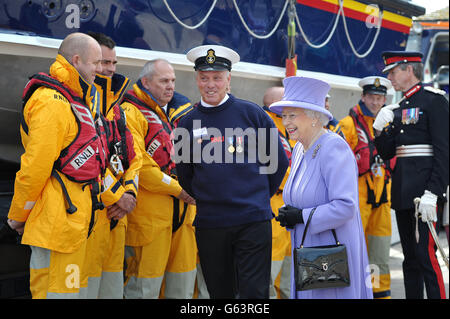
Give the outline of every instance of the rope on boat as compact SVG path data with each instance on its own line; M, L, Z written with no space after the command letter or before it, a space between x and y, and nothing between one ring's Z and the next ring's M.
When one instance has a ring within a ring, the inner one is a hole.
M377 30L370 46L367 51L361 54L356 50L349 33L343 5L344 0L338 0L339 4L339 8L336 15L332 29L326 39L320 44L315 44L310 41L302 28L295 6L293 6L295 11L295 19L301 34L307 44L314 49L318 49L323 47L329 42L336 31L340 17L342 16L344 29L345 34L353 54L359 58L363 58L370 54L374 47L379 35L381 28L383 16L383 11L378 9L378 24L375 26ZM245 21L237 4L236 0L233 0L233 4L240 19L244 27L250 35L258 39L266 39L273 35L273 34L278 28L285 13L290 0L286 0L280 15L273 29L267 35L259 35L253 32ZM182 22L175 14L170 7L166 0L163 1L169 12L176 22L188 29L192 30L198 28L207 21L218 0L214 0L205 17L197 24L193 26L190 26Z
M184 27L188 29L193 30L199 27L208 19L218 0L214 0L213 3L205 16L202 21L200 21L197 25L191 26L190 26L184 23L180 20L178 18L172 10L167 2L167 0L163 0L164 3L168 10L171 15L176 21L178 23Z

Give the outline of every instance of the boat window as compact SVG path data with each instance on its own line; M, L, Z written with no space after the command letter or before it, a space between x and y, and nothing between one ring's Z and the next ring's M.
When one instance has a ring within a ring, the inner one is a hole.
M432 47L432 51L429 58L428 64L431 78L433 82L437 82L441 85L448 85L449 81L449 71L448 67L442 67L450 65L448 59L449 53L449 33L443 34L438 34L435 39L434 44Z

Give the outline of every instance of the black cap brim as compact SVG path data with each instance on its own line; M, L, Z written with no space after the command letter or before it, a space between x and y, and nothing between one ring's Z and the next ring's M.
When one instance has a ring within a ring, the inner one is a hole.
M384 97L387 93L386 91L374 90L366 90L362 93L367 94L380 95L384 95Z

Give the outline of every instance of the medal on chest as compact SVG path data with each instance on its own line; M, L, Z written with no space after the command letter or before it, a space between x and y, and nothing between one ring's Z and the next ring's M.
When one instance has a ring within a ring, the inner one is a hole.
M401 115L401 123L405 125L414 124L418 122L419 118L419 114L420 108L416 107L417 108L411 108L403 109ZM419 91L421 87L420 85L416 85L404 94L404 98L408 99L413 95ZM409 104L408 100L404 103Z
M244 149L243 148L243 141L242 143L243 138L241 137L237 137L237 143L236 152L241 153L242 153Z
M402 112L402 121L401 119L402 124L407 125L411 124L415 124L418 122L419 118L419 108L411 108L407 109L403 109Z
M228 147L227 149L229 153L234 153L235 151L235 147L233 145L233 137L227 137L227 141Z

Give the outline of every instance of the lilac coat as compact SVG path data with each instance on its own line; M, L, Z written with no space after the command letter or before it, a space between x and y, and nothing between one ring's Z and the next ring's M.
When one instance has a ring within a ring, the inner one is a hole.
M358 201L357 166L354 155L345 140L338 135L329 131L321 136L304 155L301 143L297 143L293 152L291 171L283 191L283 198L285 203L303 210L303 219L306 223L312 208L317 207L310 223L304 244L305 247L335 244L335 240L330 230L335 228L338 240L346 245L351 283L349 287L341 288L319 289L295 292L293 265L291 265L291 298L306 299L372 299L373 295L370 280L370 273L366 245L359 212ZM291 232L292 247L300 247L305 224L299 224Z

